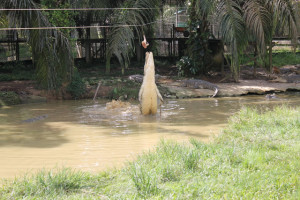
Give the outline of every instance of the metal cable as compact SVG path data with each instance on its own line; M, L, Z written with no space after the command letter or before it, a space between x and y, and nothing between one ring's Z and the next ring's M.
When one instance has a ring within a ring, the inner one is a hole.
M75 26L57 27L27 27L23 28L19 27L13 28L0 28L0 31L6 31L29 30L45 30L62 29L77 29L94 28L106 28L123 27L140 27L145 26L156 23L164 21L165 20L157 20L155 21L143 24L129 25L126 24L122 25L103 25L85 26ZM164 23L167 24L174 24L172 23Z
M151 7L153 8L11 8L13 9L7 8L0 8L0 11L87 11L92 10L90 11L105 10L141 10L156 9L160 9L162 8L157 8ZM184 7L177 7L180 8L186 8Z

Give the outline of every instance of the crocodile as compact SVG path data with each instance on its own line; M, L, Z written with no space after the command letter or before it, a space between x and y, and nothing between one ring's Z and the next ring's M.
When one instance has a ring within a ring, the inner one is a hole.
M134 81L140 83L144 82L143 81L144 76L139 74L134 74L136 75L131 75L127 78L129 78L129 80ZM156 74L155 77L155 81L157 82L162 76L158 74Z
M48 117L48 115L46 114L44 115L43 115L36 117L21 121L21 123L32 123L37 121L42 120Z
M265 97L268 99L274 99L278 98L275 93L271 94L267 94Z
M152 114L156 114L157 112L157 106L162 104L160 103L164 101L155 83L155 69L153 57L153 53L151 52L147 52L146 55L146 59L144 69L144 75L142 84L139 93L140 109L142 114L145 115Z
M187 87L195 89L209 89L214 91L214 94L210 97L215 97L217 95L218 91L218 86L209 82L203 80L197 79L190 79L186 80L182 80L181 82L181 86L183 87Z

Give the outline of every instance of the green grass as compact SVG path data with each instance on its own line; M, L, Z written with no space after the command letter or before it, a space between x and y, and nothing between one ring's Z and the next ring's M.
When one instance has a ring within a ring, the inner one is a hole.
M275 51L272 55L273 61L272 59L273 65L274 66L279 67L287 65L293 65L300 64L300 52L298 51L295 53L294 53L290 51ZM254 63L252 60L250 63L250 59L246 55L242 55L241 58L241 64L254 65ZM258 59L258 62L261 66L263 62L261 59ZM253 56L251 53L250 55L251 59Z
M66 169L43 171L36 175L5 182L0 190L0 199L300 199L300 108L290 108L283 105L272 110L262 111L249 108L244 108L229 120L229 124L222 134L212 144L205 144L192 139L189 144L182 144L163 140L154 151L141 154L135 161L128 163L122 170L110 170L96 174Z
M13 73L0 73L0 82L2 81L6 81L23 80L35 80L34 70L29 70L31 71L17 71Z
M0 82L3 81L25 80L34 80L35 78L35 71L32 64L20 61L21 62L7 62L1 65L0 66Z
M287 65L293 65L300 64L300 52L295 53L291 53L283 52L281 53L274 53L273 56L273 65L279 67Z

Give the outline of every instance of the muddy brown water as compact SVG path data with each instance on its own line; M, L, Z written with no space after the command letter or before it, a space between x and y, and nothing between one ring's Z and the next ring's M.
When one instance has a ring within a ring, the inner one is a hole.
M224 98L210 98L175 100L167 100L162 108L161 115L151 116L141 116L136 102L131 103L131 107L108 110L104 107L107 101L101 101L95 104L90 100L74 101L62 101L37 104L27 104L8 107L0 109L0 178L11 178L44 169L66 167L70 167L87 171L95 172L113 167L121 167L127 161L134 159L140 153L153 149L163 139L167 139L186 142L192 137L205 142L209 141L225 127L229 117L238 111L242 106L271 107L284 103L293 106L300 106L300 93L294 93L290 95L279 94L277 99L267 99L263 96L255 96Z

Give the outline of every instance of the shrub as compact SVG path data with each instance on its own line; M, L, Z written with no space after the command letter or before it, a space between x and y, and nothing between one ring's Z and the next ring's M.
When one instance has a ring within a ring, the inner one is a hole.
M13 79L11 74L3 73L4 74L0 74L0 82L3 81L12 81Z
M0 107L3 106L8 105L12 105L19 104L21 103L21 99L19 97L15 92L9 91L8 92L0 91Z
M177 62L178 76L181 77L195 75L199 72L199 68L194 63L192 59L187 56L184 56Z
M86 89L84 81L83 81L78 72L79 71L75 71L72 77L72 80L67 87L67 92L69 92L74 99L78 99L79 98L85 93Z
M117 80L116 82L114 81L110 82L109 85L114 87L109 96L110 99L118 99L122 100L131 99L138 99L138 95L140 86L141 85L132 81L124 80Z

